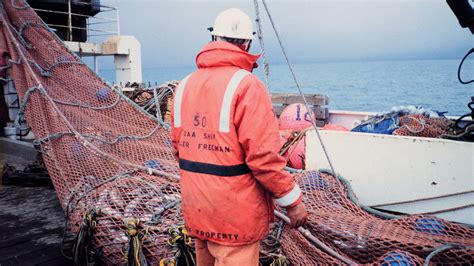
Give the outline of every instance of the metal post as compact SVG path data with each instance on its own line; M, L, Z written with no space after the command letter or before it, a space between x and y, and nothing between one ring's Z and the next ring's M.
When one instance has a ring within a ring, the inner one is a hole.
M117 35L120 35L120 23L119 10L120 9L116 8L116 15L117 31Z
M68 41L72 41L72 15L71 0L68 0L68 35L67 37Z
M90 39L90 34L89 30L90 26L89 22L89 18L87 18L86 21L86 41L90 41L88 42L92 41Z
M94 72L97 74L99 74L99 65L98 56L94 56L93 59L94 57Z

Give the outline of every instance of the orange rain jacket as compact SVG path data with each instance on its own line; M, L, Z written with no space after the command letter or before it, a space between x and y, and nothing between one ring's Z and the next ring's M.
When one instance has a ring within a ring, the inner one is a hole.
M286 166L285 160L278 154L280 146L277 120L273 113L270 99L264 84L251 72L259 56L250 54L227 42L210 42L196 57L198 70L183 79L176 90L172 112L172 143L178 153L181 176L182 207L186 228L191 236L229 246L243 245L257 242L267 234L269 222L273 219L273 197L282 207L293 206L300 202L302 197L301 191L291 175L282 169Z

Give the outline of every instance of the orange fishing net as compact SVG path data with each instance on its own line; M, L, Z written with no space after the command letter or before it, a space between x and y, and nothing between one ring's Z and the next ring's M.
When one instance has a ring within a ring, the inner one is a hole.
M453 122L446 118L429 118L421 114L409 114L399 117L399 128L393 131L393 135L412 136L425 137L438 138L444 134L448 133L451 126L452 126Z
M123 93L125 95L139 106L149 113L155 116L161 117L165 122L169 122L172 99L174 91L178 84L178 81L171 81L163 84L159 86L144 88L137 86L134 91Z
M153 117L147 114L125 97L105 84L49 31L25 1L6 0L1 3L1 23L0 46L7 47L11 59L6 67L22 102L22 113L33 130L62 206L66 212L72 230L77 236L74 256L76 261L90 261L97 256L104 264L119 264L128 262L132 265L157 264L161 262L171 264L177 259L192 265L192 243L181 225L179 176L178 167L172 153L169 129ZM474 230L462 225L427 216L410 216L389 220L379 218L363 210L355 201L344 182L336 182L335 177L326 173L306 172L295 177L305 194L304 200L310 213L308 226L309 234L318 239L340 256L332 255L295 230L291 230L281 222L276 222L270 234L262 243L262 263L285 263L285 255L292 264L302 265L321 264L340 264L342 260L360 263L393 265L398 261L401 265L418 264L427 259L434 263L473 263ZM152 95L142 95L145 102Z

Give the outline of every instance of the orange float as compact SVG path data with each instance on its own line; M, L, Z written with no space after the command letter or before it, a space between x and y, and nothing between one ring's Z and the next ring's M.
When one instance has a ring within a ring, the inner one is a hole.
M288 151L289 163L290 166L296 169L304 169L305 167L305 137L298 142L299 143L294 144L290 147Z
M345 127L340 125L334 124L328 124L323 127L320 129L325 130L342 131L348 131L350 130Z
M312 111L308 112L304 104L300 103L295 103L286 107L281 114L279 118L279 124L280 130L291 130L300 131L312 126L310 114L314 119L314 112Z

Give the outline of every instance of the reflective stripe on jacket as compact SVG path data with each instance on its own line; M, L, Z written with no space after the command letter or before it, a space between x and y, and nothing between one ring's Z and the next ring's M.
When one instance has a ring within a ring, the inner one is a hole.
M210 42L197 56L198 70L183 79L176 90L172 112L172 136L173 146L178 152L181 175L182 208L186 227L191 236L226 245L240 245L253 243L265 237L269 223L273 218L273 198L280 206L289 206L297 204L301 199L301 192L290 174L283 170L287 162L278 153L280 146L277 120L273 114L271 102L266 88L256 76L250 73L259 56L252 55L231 44L224 42Z

